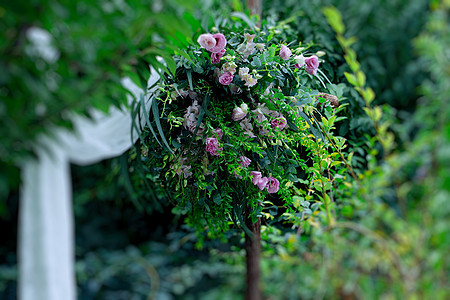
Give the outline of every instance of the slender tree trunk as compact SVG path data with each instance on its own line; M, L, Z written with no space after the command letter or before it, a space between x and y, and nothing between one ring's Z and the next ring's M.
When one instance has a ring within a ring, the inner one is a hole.
M246 0L247 6L250 10L250 13L253 15L257 15L261 18L260 19L258 26L260 25L262 14L262 0Z
M260 273L261 275L260 267L261 245L261 221L259 217L257 223L253 223L247 208L245 216L245 222L252 234L252 236L246 233L245 234L246 265L247 269L246 280L247 284L245 300L261 300L262 296L260 288ZM262 0L246 0L247 7L250 9L251 14L255 14L259 16L259 21L257 26L261 26L262 8Z
M246 232L245 237L246 263L247 271L247 279L246 300L261 300L262 298L260 287L260 266L261 244L261 222L259 217L257 223L252 223L251 217L249 217L248 210L245 217L246 219L246 225L250 230L254 236L249 236Z

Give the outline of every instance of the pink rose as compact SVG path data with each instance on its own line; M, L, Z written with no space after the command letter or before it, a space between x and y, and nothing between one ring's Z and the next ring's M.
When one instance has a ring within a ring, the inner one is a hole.
M249 173L252 177L252 181L254 185L256 185L262 190L265 188L268 182L268 178L266 177L262 177L261 172L255 171L253 171Z
M282 116L271 121L271 124L272 128L279 128L280 130L285 128L287 124L287 120Z
M227 43L227 41L224 35L220 33L215 33L217 34L212 35L216 42L215 46L214 46L208 50L214 53L217 53L224 49Z
M207 138L206 141L206 151L210 153L210 154L214 156L218 156L219 155L218 151L222 151L223 149L223 147L219 147L218 139L216 138Z
M229 85L233 80L234 75L229 72L224 72L219 78L219 82L223 85Z
M215 129L213 132L214 135L217 135L217 137L219 140L223 137L223 133L221 129L219 128L220 129Z
M289 58L292 54L291 50L286 46L285 45L281 45L280 54L279 54L282 59L284 60L288 60Z
M240 159L239 163L242 168L246 168L250 165L251 161L250 159L244 156L241 156Z
M311 75L316 75L319 64L318 57L315 55L312 56L307 58L306 57L305 62L306 66L305 67L306 72Z
M208 33L204 34L202 34L198 37L197 41L200 45L203 49L204 48L209 51L216 46L217 42L213 35Z
M220 62L221 57L225 54L225 49L224 49L220 50L220 51L216 53L212 53L211 56L211 62L212 64L216 64Z
M268 191L268 193L277 193L279 189L279 182L276 178L272 177L269 177L268 180L266 187Z

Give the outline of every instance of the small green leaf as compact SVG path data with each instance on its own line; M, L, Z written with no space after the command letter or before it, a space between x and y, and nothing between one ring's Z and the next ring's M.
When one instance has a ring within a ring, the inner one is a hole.
M253 59L252 65L256 67L261 67L261 62L259 58L260 57L254 56Z
M344 74L349 83L354 86L358 86L358 82L356 78L353 74L346 72L344 72Z
M350 166L352 165L351 160L352 162L352 158L354 154L354 152L351 152L348 156L347 161Z
M335 32L341 35L345 32L345 27L342 21L342 17L339 11L333 6L329 6L322 9L322 12L325 16L328 22Z
M328 120L324 117L323 116L321 117L322 123L323 125L328 128L329 126Z
M369 106L374 99L375 99L375 95L374 91L370 88L367 88L363 90L363 97Z
M359 86L363 87L365 85L366 81L366 77L364 73L360 70L356 73L356 75L357 81Z
M191 70L188 69L186 72L189 84L191 90L194 90L193 85L192 79L192 75Z

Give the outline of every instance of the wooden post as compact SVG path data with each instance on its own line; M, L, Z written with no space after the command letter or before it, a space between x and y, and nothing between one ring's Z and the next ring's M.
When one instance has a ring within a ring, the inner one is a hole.
M249 215L247 209L245 217L246 226L248 227L252 234L250 237L248 233L245 234L246 265L247 269L247 276L246 280L247 284L245 300L261 300L262 298L260 287L260 273L261 275L260 267L261 245L261 221L259 217L257 223L253 223L251 218Z

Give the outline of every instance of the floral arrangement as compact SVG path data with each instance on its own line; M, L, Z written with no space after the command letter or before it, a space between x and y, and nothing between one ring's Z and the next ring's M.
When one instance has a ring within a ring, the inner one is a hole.
M308 52L309 46L294 46L276 42L273 32L256 31L252 34L224 30L220 33L206 33L198 35L197 44L176 59L176 73L166 77L160 82L158 91L153 94L152 112L156 120L148 123L147 138L142 151L147 157L147 164L152 172L152 178L159 182L171 193L176 205L176 212L187 215L187 222L214 237L227 230L232 223L242 224L243 211L250 211L251 218L266 216L270 219L275 217L267 211L282 206L289 216L299 216L299 199L301 195L307 196L305 201L313 201L312 196L305 195L315 178L320 178L335 156L331 157L323 145L331 143L323 134L324 130L330 131L337 120L335 114L338 110L322 97L317 88L326 89L324 82L328 80L320 70L319 55ZM319 111L319 107L326 114L318 120L310 117ZM344 140L330 135L337 145L344 148Z

